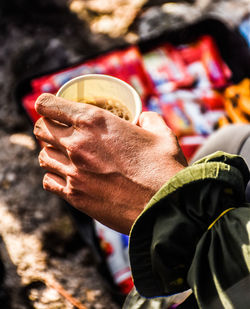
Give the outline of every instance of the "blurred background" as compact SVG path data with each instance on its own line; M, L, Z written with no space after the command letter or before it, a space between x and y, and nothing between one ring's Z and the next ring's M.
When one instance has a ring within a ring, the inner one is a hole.
M58 198L42 189L43 171L39 168L37 158L39 150L32 133L33 123L38 117L34 110L35 99L43 92L55 93L64 82L78 75L89 73L104 73L119 77L133 85L141 96L144 110L153 110L160 113L179 138L185 154L189 160L213 131L230 123L249 123L250 119L250 0L190 0L184 1L138 0L9 0L0 2L0 216L0 307L5 309L48 308L119 308L132 285L129 270L126 278L118 279L112 267L115 259L120 259L120 267L127 269L127 239L120 235L113 235L84 216L76 212ZM117 249L111 238L119 236L118 245L122 243L122 247L115 258L109 259Z

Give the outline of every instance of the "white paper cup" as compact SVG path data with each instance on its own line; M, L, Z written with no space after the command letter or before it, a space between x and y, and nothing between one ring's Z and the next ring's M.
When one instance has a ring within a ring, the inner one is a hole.
M110 99L117 100L127 107L129 109L131 116L130 123L136 124L138 120L140 114L142 110L142 105L141 100L139 95L134 88L125 82L117 78L111 76L100 74L87 74L75 78L69 81L62 86L59 90L56 95L57 97L61 97L71 101L79 102L79 99L83 99L94 100L97 98L105 98Z

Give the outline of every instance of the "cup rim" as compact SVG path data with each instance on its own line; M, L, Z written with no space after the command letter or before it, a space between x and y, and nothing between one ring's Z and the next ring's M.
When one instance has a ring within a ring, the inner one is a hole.
M108 80L121 84L129 89L132 93L135 100L136 109L135 116L132 122L130 123L136 124L142 111L142 102L140 96L136 90L130 85L126 82L120 79L119 78L104 74L84 74L86 75L81 75L74 78L63 84L57 92L55 96L60 97L61 93L70 86L79 80L94 79L99 79Z

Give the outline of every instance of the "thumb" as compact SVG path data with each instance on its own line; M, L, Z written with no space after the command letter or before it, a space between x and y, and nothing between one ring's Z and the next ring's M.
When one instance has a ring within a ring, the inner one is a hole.
M139 126L146 130L159 135L160 134L165 134L171 132L170 128L167 126L164 120L160 115L155 112L144 112L140 115L139 120Z

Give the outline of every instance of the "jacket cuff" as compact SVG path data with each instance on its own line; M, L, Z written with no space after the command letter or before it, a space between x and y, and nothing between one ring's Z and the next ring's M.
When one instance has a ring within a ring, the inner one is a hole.
M202 236L221 213L231 206L236 207L244 201L244 193L249 176L248 169L243 159L238 156L227 154L223 152L218 152L195 162L192 166L185 168L168 181L153 197L135 222L131 230L129 249L131 268L135 286L139 293L145 297L166 296L181 292L189 288L186 277L194 255L196 246ZM234 203L237 198L237 205Z

